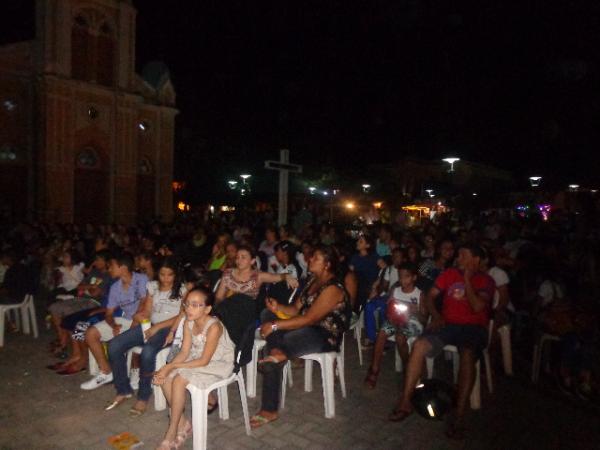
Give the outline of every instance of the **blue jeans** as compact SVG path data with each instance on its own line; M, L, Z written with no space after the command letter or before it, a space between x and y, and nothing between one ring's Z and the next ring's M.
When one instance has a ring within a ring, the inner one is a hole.
M366 303L364 309L364 323L366 335L371 342L375 342L377 334L376 315L380 314L380 326L383 322L383 318L385 317L385 310L388 298L387 296L379 296L373 298Z
M128 395L133 393L127 371L127 361L126 352L136 346L144 346L140 358L140 378L138 394L137 396L139 400L148 401L152 392L152 387L151 383L153 375L155 371L156 355L163 347L165 340L170 328L166 327L162 329L144 343L141 326L136 326L114 337L108 344L108 354L109 360L113 374L114 384L118 395Z

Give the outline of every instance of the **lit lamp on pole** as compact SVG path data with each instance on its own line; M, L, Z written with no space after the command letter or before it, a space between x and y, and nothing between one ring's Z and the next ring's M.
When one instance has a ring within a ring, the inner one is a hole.
M577 192L580 186L577 184L571 184L568 186L570 191L573 192Z
M427 192L428 195L431 199L433 196L433 190L431 189L426 189L425 192Z
M459 159L461 158L453 157L447 157L449 158L444 158L443 161L448 163L450 166L448 172L454 172L454 163L461 160Z
M542 177L540 176L531 176L530 175L529 180L531 187L536 187L540 186Z
M242 178L244 186L246 183L247 185L247 179L251 177L251 175L249 174L242 174L241 173L240 178Z
M369 193L370 189L371 189L371 185L369 184L362 184L362 189L363 193Z
M229 187L231 190L235 190L237 186L238 182L234 180L229 180L227 183Z
M309 191L311 195L314 195L317 189L317 188L312 186L308 188Z

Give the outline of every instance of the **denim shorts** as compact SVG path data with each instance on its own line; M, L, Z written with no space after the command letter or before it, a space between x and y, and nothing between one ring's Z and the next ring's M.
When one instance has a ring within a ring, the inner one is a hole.
M448 324L436 331L426 330L421 336L431 344L432 348L427 356L430 357L435 357L441 353L445 345L453 345L457 347L460 353L464 349L469 349L473 350L477 358L481 358L483 349L487 346L488 337L486 328L482 326L468 324L464 325L452 324Z

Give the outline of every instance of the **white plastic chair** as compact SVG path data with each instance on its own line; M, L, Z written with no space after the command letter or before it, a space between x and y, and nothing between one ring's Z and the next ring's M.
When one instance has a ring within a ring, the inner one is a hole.
M157 385L153 385L154 407L156 411L160 411L166 409L167 405L166 399L163 392L161 387ZM170 346L162 349L158 352L156 356L156 360L155 371L157 371L165 365L166 365L166 360L170 350ZM141 354L142 350L142 346L136 346L129 350L128 354L128 365L131 359L131 353ZM130 371L129 365L128 366L128 371Z
M356 340L359 359L359 365L362 366L363 364L362 343L361 345L362 335L362 330L364 327L364 308L360 313L357 321L348 328L353 331L355 340Z
M334 383L335 371L339 378L340 386L343 398L346 398L346 391L344 371L344 338L339 352L314 353L301 356L305 361L305 392L312 392L312 371L313 361L319 362L321 369L325 415L326 418L335 418L335 394ZM291 365L289 361L284 367L282 379L280 408L283 409L285 405L286 381L288 374L291 370ZM336 366L334 370L334 363Z
M257 329L252 351L252 360L246 367L247 389L247 396L250 398L256 398L257 382L257 368L260 352L266 345L266 341L259 336L259 330ZM293 385L293 377L292 372L290 369L287 375L288 379L288 383L291 388Z
M544 350L544 345L548 343L561 341L559 336L546 333L543 333L540 338L538 342L534 345L532 367L532 376L531 374L532 383L537 383L539 380L539 376L540 372L542 355Z
M219 415L220 419L225 420L229 419L228 395L227 386L237 381L241 400L246 431L246 435L250 436L251 432L243 372L240 367L226 379L214 383L203 389L197 387L189 383L187 388L191 395L192 401L193 450L205 450L207 443L207 418L208 396L210 392L216 389L218 393L218 401ZM241 352L236 355L238 365L240 360Z
M396 344L396 340L395 335L391 335L393 336L389 336L387 340L394 343L395 355L395 371L398 372L402 372L403 368L402 364L402 360L399 353L398 348ZM409 349L409 354L412 350L412 347L417 338L413 337L410 337L407 341Z
M160 411L166 409L167 406L166 399L160 386L153 385L154 405L156 411ZM156 370L158 370L166 364L166 359L169 353L170 347L160 349L156 356ZM88 363L90 375L95 376L99 373L99 368L96 360L90 350L89 353L89 363ZM130 349L127 353L127 372L131 373L131 362L133 353L140 354L142 350L142 346L137 346Z
M503 364L504 371L507 376L513 376L512 354L511 331L511 327L509 323L498 328L497 331L500 337L501 349L502 354Z
M480 360L477 360L475 368L476 376L475 382L471 394L470 399L471 409L481 409L481 384L480 380L481 370ZM493 393L493 384L490 359L489 354L489 344L491 340L491 334L493 330L493 319L488 326L488 344L484 350L483 348L483 357L486 368L486 376L488 389L490 393ZM443 347L444 352L448 352L452 355L453 363L453 378L455 384L458 380L458 374L460 362L460 356L457 347L453 345L447 345ZM433 377L434 358L426 357L427 377L429 379Z
M32 330L34 338L38 338L38 328L33 295L27 293L21 303L0 305L0 347L4 346L5 318L6 314L10 312L14 313L17 327L22 329L25 334L30 334Z

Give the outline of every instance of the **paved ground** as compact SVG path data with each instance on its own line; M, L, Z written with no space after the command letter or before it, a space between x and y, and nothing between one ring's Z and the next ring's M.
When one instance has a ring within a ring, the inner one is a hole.
M527 362L516 361L517 377L508 379L495 370L495 392L492 396L483 389L482 409L469 415L470 435L464 443L452 443L444 437L444 423L432 422L413 414L404 424L389 423L386 418L395 401L401 376L393 372L393 352L389 352L376 390L368 391L361 386L366 369L358 366L356 345L351 337L346 346L346 373L348 398L343 400L336 390L336 419L324 419L319 369L314 370L314 392L303 392L303 370L295 369L296 384L288 392L286 407L278 421L255 431L250 437L245 435L238 392L234 385L229 388L231 420L221 422L215 412L208 420L208 444L211 449L285 448L340 449L600 449L600 409L562 396L543 383L534 388L527 382ZM54 361L45 350L52 337L45 329L38 340L18 334L8 334L4 348L0 349L0 450L36 449L108 449L106 438L124 431L134 432L147 444L143 448L153 448L159 443L167 425L167 412L155 412L152 407L140 418L128 418L128 404L110 412L103 412L103 405L115 395L111 384L88 393L79 389L79 384L88 378L87 373L66 378L57 376L44 367ZM248 401L251 413L258 409L259 398ZM192 449L191 441L183 448Z

